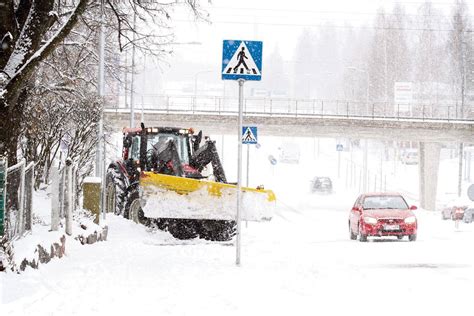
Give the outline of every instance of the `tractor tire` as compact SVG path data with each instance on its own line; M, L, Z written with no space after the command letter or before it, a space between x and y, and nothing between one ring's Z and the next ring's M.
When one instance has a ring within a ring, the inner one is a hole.
M106 212L112 212L117 215L123 215L126 202L127 202L127 194L126 181L123 174L119 171L117 166L112 166L107 170L106 183L106 204L105 206Z
M177 239L183 240L192 239L198 237L198 233L196 227L196 220L176 219L168 219L168 231L171 235Z
M202 239L213 241L230 241L235 236L236 232L236 221L214 220L201 220L200 225L199 234Z
M134 189L131 193L129 197L125 206L124 217L128 218L136 223L145 225L149 226L149 221L145 216L140 204L140 199L138 190Z

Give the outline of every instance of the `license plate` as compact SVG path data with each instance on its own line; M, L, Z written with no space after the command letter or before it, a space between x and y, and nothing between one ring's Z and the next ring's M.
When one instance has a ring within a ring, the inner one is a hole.
M399 230L399 225L384 225L384 230Z

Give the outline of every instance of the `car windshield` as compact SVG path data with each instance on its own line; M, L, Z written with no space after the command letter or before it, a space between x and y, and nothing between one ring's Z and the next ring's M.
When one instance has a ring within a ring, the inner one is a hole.
M388 195L380 195L378 196L368 196L364 198L363 205L363 209L408 209L408 206L402 196L392 195L386 196Z
M148 135L148 139L147 150L153 149L153 146L157 147L158 146L165 143L170 140L174 140L178 150L179 155L181 162L186 164L189 163L188 147L187 138L185 137L173 134L157 134L153 135Z

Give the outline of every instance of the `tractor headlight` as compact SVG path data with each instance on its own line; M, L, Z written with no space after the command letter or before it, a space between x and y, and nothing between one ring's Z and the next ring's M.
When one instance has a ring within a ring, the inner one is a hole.
M405 218L404 221L406 224L412 224L416 222L416 218L415 216L412 216Z
M368 224L377 224L377 219L372 217L364 217L364 222Z

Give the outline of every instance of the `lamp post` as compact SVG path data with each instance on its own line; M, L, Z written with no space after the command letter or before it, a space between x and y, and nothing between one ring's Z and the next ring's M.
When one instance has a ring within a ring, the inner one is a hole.
M193 108L193 112L194 112L196 104L197 92L198 75L206 73L210 73L213 71L211 70L205 70L203 71L199 71L194 74L194 91Z
M370 75L368 71L367 70L358 68L353 66L348 66L350 67L346 67L347 69L360 72L366 74L366 115L368 115L369 110L369 102L370 84Z
M363 191L366 192L368 188L368 143L367 139L364 139L363 146L363 157L362 186ZM367 87L366 88L366 115L368 115L369 102L370 82L370 75L368 71L364 69L360 69L356 67L350 66L351 67L347 67L347 69L360 72L366 74Z

